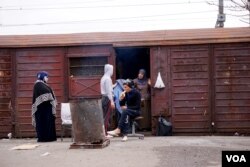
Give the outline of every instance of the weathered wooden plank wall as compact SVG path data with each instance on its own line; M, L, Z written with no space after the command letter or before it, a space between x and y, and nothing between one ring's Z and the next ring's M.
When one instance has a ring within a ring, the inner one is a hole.
M234 44L193 45L181 46L157 47L151 48L151 73L153 85L156 80L157 74L160 70L161 75L166 87L161 89L157 89L153 88L152 105L152 128L154 133L156 129L157 117L161 115L169 118L173 125L173 131L176 133L229 133L234 134L235 132L249 134L250 132L250 43L236 43Z
M174 126L174 132L210 132L211 112L209 106L209 87L210 83L209 68L209 49L208 45L204 45L196 46L175 47L170 49L171 61L171 88L172 118Z
M151 103L152 126L152 133L155 134L156 132L157 124L157 120L159 116L164 116L169 118L170 114L171 115L169 107L170 105L169 93L171 88L170 87L170 81L169 76L170 78L169 71L170 68L169 63L169 51L167 47L152 47L150 51L150 63L151 69L150 73L152 85L151 94L152 94ZM154 88L154 85L157 79L158 73L159 71L166 88Z
M12 122L11 103L11 99L12 93L11 95L12 89L11 85L12 83L12 72L11 68L12 68L11 64L12 62L10 50L5 49L1 49L3 50L0 50L0 138L3 137L7 137L7 134L11 132L12 132Z
M30 49L26 49L20 49L16 50L16 74L17 72L16 81L16 111L15 115L16 119L16 136L18 137L35 136L35 130L33 126L32 128L31 121L31 109L32 103L33 87L36 80L36 76L37 72L42 71L47 71L49 74L49 81L48 83L52 88L55 93L58 103L63 102L65 98L65 84L64 75L65 71L64 64L64 60L65 48L38 48ZM56 119L57 126L57 130L61 129L60 128L60 119ZM57 117L60 118L60 105L57 108Z
M155 133L157 117L161 115L168 117L173 124L174 132L179 133L208 133L213 132L226 133L250 133L250 54L249 29L245 28L237 29L218 29L170 31L131 33L106 33L88 34L60 35L44 36L41 41L39 36L20 36L0 37L4 42L0 44L0 93L0 137L5 137L9 131L15 132L16 137L35 136L34 129L31 125L31 113L32 91L37 72L43 70L49 71L50 77L49 83L54 90L59 103L81 97L99 97L99 81L101 76L99 71L92 71L91 76L84 75L71 77L71 71L70 60L75 61L81 58L105 57L101 64L90 64L89 67L97 67L101 69L106 62L115 65L115 55L113 47L132 46L143 46L150 47L150 73L152 84L155 84L158 72L160 72L166 87L162 89L152 88L152 128ZM57 118L57 129L59 132L61 120ZM60 113L60 106L58 106L58 118ZM76 65L82 67L85 63ZM22 46L20 41L24 42Z
M232 44L216 45L214 49L214 80L215 90L213 99L214 103L214 112L215 132L241 132L250 133L250 46L249 42L244 44Z

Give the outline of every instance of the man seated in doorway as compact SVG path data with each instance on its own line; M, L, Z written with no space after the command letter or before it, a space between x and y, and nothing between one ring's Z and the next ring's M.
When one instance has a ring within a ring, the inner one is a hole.
M122 111L120 120L119 121L118 126L115 130L106 132L108 133L108 134L113 136L117 136L122 133L123 135L122 141L126 141L128 140L127 136L129 129L130 121L131 117L132 119L138 116L140 116L141 112L140 110L141 104L141 94L135 88L134 82L131 80L125 80L127 81L123 83L123 86L125 91L121 94L120 99L120 104L123 111Z

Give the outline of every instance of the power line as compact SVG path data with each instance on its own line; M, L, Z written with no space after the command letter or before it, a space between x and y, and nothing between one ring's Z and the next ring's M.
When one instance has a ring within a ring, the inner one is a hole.
M78 4L89 4L98 2L102 2L117 1L115 0L92 0L88 1L76 1L74 2L70 1L72 2L67 2L65 3L61 2L57 4L54 3L56 2L52 3L48 3L44 4L45 3L41 4L25 5L26 6L34 6L32 7L37 6L44 6L49 5L47 6L54 5L58 5L58 4L63 5ZM14 7L18 8L21 6L19 5L8 5L3 7L8 8L16 8Z
M139 22L135 20L129 23L132 23L130 24L126 24L126 23L122 25L122 29L118 28L114 25L119 24L116 26L121 26L121 24L117 22L112 22L113 26L104 27L98 26L92 27L88 27L85 29L75 29L73 30L72 28L61 31L50 29L48 28L50 27L44 27L44 29L40 29L39 33L46 29L46 34L50 33L51 34L71 33L94 32L101 32L99 31L106 32L110 31L115 32L128 31L145 31L156 30L175 29L183 29L183 27L176 27L176 25L172 22L157 22L152 24L145 23L144 25L144 22ZM207 23L208 20L214 20L214 18L193 18L189 19L184 19L180 22L186 23L184 22L188 22L191 20L195 20L192 22L196 22L195 21L200 23L199 25L203 23ZM36 34L39 32L34 32L36 33L30 33L32 34ZM205 26L201 26L200 27L196 27L196 28L200 28ZM178 21L175 19L173 19L173 21ZM115 26L116 28L114 29L115 28L111 28ZM192 28L190 27L185 27L188 28ZM93 25L88 25L91 26ZM76 27L78 26L73 26ZM211 28L213 27L212 25ZM4 31L4 26L3 29ZM1 31L0 33L1 35Z
M155 3L139 4L135 4L117 5L103 5L85 6L81 6L63 7L40 7L36 8L18 7L13 9L11 8L3 8L5 7L0 8L0 10L56 10L69 9L73 9L90 8L108 8L119 7L117 8L126 7L136 7L141 6L139 7L147 6L151 6L168 5L177 5L190 4L207 3L203 1L196 1L192 2L188 1L189 2L173 2Z
M62 24L68 24L85 23L89 22L106 21L119 21L121 22L125 20L132 19L137 19L138 22L138 19L146 18L159 17L168 16L185 15L192 14L205 13L216 12L216 10L210 10L208 11L201 11L195 12L177 13L168 14L156 15L139 16L131 17L121 17L117 18L99 19L85 20L73 21L55 22L40 23L22 24L16 24L6 25L2 24L1 26L7 27L20 26L40 25L45 25Z

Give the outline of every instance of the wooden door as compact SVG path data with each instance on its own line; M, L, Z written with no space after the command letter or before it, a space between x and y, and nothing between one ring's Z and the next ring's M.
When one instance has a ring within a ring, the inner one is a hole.
M191 46L185 46L171 47L170 52L170 62L171 90L171 107L173 128L174 132L189 133L204 133L211 132L211 120L210 89L211 85L210 78L210 63L209 54L210 54L208 45L195 45Z
M112 46L84 46L80 47L70 47L67 54L68 62L68 66L69 88L69 99L84 98L99 98L101 94L100 91L100 80L104 72L104 65L108 63L110 64L114 64L114 52Z
M154 86L157 78L158 72L160 72L163 81L165 85L165 88L157 89L159 88L152 88L152 114L153 120L152 124L153 134L155 131L158 117L162 115L168 119L173 125L173 132L178 133L188 133L192 132L205 133L211 131L211 119L210 96L209 90L211 85L210 80L210 70L209 47L205 45L203 46L197 45L199 46L183 46L155 47L151 48L151 70L152 86Z

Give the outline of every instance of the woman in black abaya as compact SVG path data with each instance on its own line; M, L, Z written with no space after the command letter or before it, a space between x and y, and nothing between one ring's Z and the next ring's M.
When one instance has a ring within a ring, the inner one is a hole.
M48 73L44 71L37 73L37 80L35 83L33 91L33 95L32 114L32 125L36 128L37 136L37 141L39 142L43 142L56 141L56 130L55 126L56 106L56 100L54 94L52 90L47 83L48 81Z

